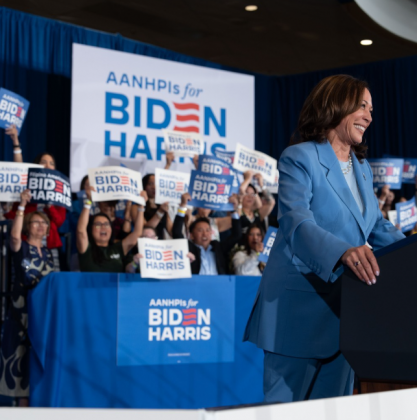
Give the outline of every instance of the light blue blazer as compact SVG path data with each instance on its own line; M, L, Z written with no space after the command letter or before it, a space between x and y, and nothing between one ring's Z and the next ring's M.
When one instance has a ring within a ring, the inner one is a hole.
M333 271L340 258L349 248L364 245L367 241L375 249L379 249L405 237L388 221L383 218L373 191L373 177L369 163L365 160L361 164L352 152L353 168L364 206L364 214L362 215L341 170L339 162L330 144L310 141L288 147L283 153L279 162L279 189L278 210L279 230L268 260L246 329L244 339L252 342L262 349L287 356L306 358L325 358L334 355L339 349L340 282L336 281L343 269Z

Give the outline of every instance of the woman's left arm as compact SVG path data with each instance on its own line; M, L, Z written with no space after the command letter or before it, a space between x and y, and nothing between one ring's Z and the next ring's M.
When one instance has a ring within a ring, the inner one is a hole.
M123 251L125 255L134 247L137 243L138 238L141 237L143 229L144 221L144 206L139 206L133 230L126 238L122 240ZM147 201L147 195L145 191L141 191L140 195Z

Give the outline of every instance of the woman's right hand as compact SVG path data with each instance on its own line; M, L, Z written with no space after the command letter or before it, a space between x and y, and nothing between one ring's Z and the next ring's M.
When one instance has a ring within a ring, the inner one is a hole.
M20 195L21 199L20 205L24 207L26 206L29 201L30 203L31 197L31 193L29 189L25 189Z
M379 276L380 272L378 264L376 259L372 251L367 245L357 247L353 247L349 249L342 255L341 260L343 264L348 266L356 275L360 280L370 285L375 284L376 282L376 276Z

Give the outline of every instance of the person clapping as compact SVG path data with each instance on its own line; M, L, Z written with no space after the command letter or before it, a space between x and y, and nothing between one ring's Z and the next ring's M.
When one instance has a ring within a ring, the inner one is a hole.
M223 241L212 240L212 230L210 225L210 221L206 218L201 218L197 219L190 225L189 230L190 237L189 244L189 250L195 256L195 260L191 264L191 269L193 274L202 274L209 275L228 274L228 255L234 245L240 240L242 233L240 221L240 217L238 213L238 202L237 197L232 196L229 201L233 204L235 210L232 215L232 224L231 235ZM183 229L187 203L191 200L190 194L186 193L182 195L180 207L174 221L173 232L174 239L184 238L182 231Z

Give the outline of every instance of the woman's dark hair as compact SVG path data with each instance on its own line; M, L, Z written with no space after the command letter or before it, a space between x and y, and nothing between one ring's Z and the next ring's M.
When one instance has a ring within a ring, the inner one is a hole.
M88 234L89 242L91 246L91 251L93 262L97 264L102 264L105 260L104 255L101 249L97 245L93 237L92 232L94 228L94 223L96 218L101 216L107 219L110 224L111 234L109 242L109 246L113 244L114 240L113 235L113 230L112 223L109 217L104 213L100 212L92 216L87 229Z
M50 153L48 152L44 152L36 156L33 163L38 164L40 164L40 162L43 156L47 155L51 156L54 162L56 168L56 160L54 156Z
M249 183L247 186L247 188L251 187L254 191L256 194L257 192L257 190L253 184Z
M80 191L81 191L85 190L85 184L88 179L88 175L85 175L82 180L80 186Z
M148 174L146 175L142 178L143 189L145 190L147 185L149 182L151 177L156 175L152 174Z
M334 75L321 80L314 88L305 101L299 117L297 128L291 138L290 145L313 140L322 143L326 141L329 130L336 128L344 118L359 109L362 103L364 90L369 88L367 82L360 80L348 75ZM367 149L366 144L362 143L351 147L358 159L361 161L365 158Z
M210 221L208 218L202 217L201 218L197 218L194 222L192 222L189 228L189 233L192 233L196 226L200 223L206 223L210 226L211 226Z
M249 235L252 229L259 229L261 233L262 237L262 241L263 240L265 236L265 232L264 229L261 224L260 224L256 222L254 223L252 223L248 228L245 235L244 234L244 239L243 243L245 250L248 255L250 255L252 250L251 249L249 243Z

